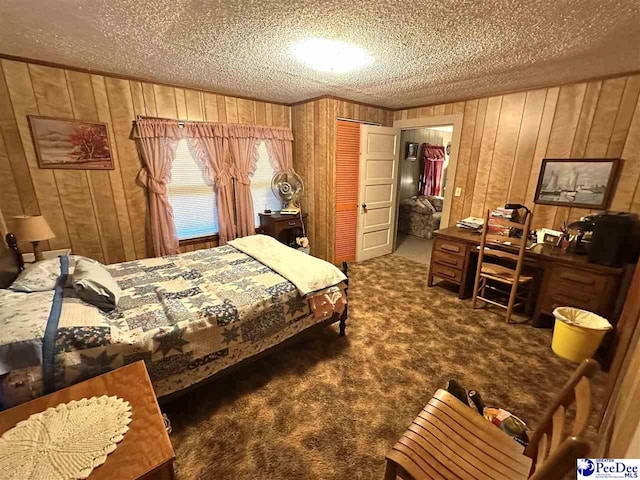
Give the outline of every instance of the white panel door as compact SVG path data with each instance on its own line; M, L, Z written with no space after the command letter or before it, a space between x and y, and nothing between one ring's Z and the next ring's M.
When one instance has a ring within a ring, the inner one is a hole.
M398 157L400 130L389 127L362 125L360 132L359 215L356 260L361 261L391 253L393 246L393 238L396 210L395 205L397 193L396 189L397 181L396 177Z

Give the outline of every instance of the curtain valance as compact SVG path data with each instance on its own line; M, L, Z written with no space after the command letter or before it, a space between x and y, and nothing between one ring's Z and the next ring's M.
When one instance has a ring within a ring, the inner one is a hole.
M252 176L255 171L259 154L258 143L265 141L270 162L275 172L293 168L292 153L293 136L290 128L204 122L184 122L170 119L138 117L132 135L140 146L143 164L137 180L148 190L152 231L155 253L161 255L177 253L179 244L171 205L168 198L166 185L169 181L179 139L186 139L195 154L196 160L205 167L207 174L216 186L217 206L220 246L239 236L255 234L255 219L250 185ZM230 162L224 161L227 150L230 156Z
M133 138L166 138L170 139L193 138L254 138L262 140L274 139L279 140L293 140L291 129L286 127L275 127L209 122L184 122L171 119L147 118L140 118L136 123L133 133Z

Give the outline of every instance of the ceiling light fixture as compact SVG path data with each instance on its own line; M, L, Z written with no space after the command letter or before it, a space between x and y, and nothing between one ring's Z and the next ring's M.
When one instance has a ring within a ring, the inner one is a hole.
M319 38L309 38L292 45L291 51L299 60L318 71L336 73L344 73L361 68L372 63L373 59L365 50L350 44L341 41Z

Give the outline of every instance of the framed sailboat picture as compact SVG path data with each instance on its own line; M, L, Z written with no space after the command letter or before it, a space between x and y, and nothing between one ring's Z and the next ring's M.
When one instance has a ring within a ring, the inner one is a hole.
M543 159L534 199L534 203L539 204L574 207L601 210L608 208L620 165L620 159Z

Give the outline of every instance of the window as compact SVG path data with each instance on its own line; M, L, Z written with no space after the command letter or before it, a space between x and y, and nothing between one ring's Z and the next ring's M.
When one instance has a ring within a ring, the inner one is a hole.
M273 211L278 211L282 209L282 203L280 199L273 194L271 187L271 181L274 174L274 171L269 160L267 148L265 142L261 141L258 146L259 157L257 163L256 169L251 179L251 191L253 202L255 217L255 225L259 226L260 223L258 214L267 208Z
M213 235L218 233L218 227L216 197L216 189L208 177L202 165L196 161L194 154L186 139L181 139L178 143L176 154L171 171L171 180L167 187L168 198L173 210L178 239L183 240Z
M219 232L217 214L216 189L208 177L203 166L197 161L191 148L186 139L181 139L178 143L176 154L171 171L171 179L167 187L167 194L174 213L174 219L179 240L184 240L214 235ZM255 171L251 179L251 188L255 217L255 225L259 226L259 212L263 212L267 208L278 212L282 207L281 200L274 195L271 189L271 182L274 172L269 159L265 142L260 142L258 146L259 155Z

